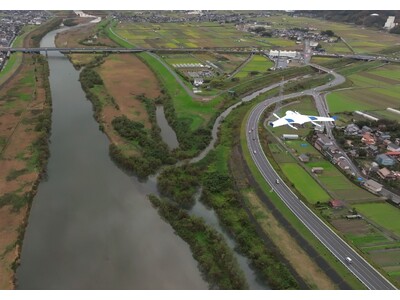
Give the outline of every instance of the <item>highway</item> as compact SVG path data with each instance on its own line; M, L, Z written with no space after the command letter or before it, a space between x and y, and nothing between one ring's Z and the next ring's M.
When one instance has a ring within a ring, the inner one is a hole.
M315 236L319 240L328 248L330 252L350 270L368 289L375 290L395 290L396 288L343 240L328 226L317 216L295 195L274 170L265 155L259 141L258 130L258 125L263 112L269 105L287 99L300 96L307 94L312 95L329 87L337 85L345 81L344 77L330 70L313 64L312 66L336 76L330 83L316 88L300 92L268 99L255 106L251 112L246 127L246 132L248 148L254 162L264 178L289 208L299 219ZM349 257L353 260L351 264L346 263L345 257ZM278 184L276 180L280 180Z

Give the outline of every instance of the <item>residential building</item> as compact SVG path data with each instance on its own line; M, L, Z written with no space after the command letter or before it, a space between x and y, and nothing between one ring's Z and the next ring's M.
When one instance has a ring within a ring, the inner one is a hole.
M372 132L372 129L371 128L367 126L363 126L361 129L361 133L363 134L367 132Z
M385 167L383 168L379 170L378 170L377 174L383 179L395 178L395 176L392 172L392 171L389 170Z
M388 166L393 166L395 163L395 159L385 154L380 154L376 156L375 160L379 165Z
M367 189L371 191L371 192L378 193L381 191L383 186L375 181L370 179L370 180L365 181L364 185Z
M350 170L350 166L349 162L345 159L340 159L342 160L338 161L337 165L343 170L348 171L346 170Z
M314 145L316 149L317 148L320 151L328 149L329 146L333 146L333 141L329 139L329 138L327 135L323 134L317 134L318 137Z
M362 142L368 145L374 145L376 143L375 138L370 132L365 132L362 137L361 139L361 143Z
M396 152L400 152L400 146L393 143L391 143L387 145L387 150L390 151Z
M345 134L348 135L357 135L360 130L360 128L355 124L352 123L348 125L347 126L344 131Z
M298 157L301 162L309 162L310 159L308 158L310 157L305 154L302 154Z
M341 200L333 199L329 201L329 205L333 208L335 209L339 209L344 207L344 203Z
M316 174L320 174L323 173L324 168L322 167L314 167L310 170L314 173Z

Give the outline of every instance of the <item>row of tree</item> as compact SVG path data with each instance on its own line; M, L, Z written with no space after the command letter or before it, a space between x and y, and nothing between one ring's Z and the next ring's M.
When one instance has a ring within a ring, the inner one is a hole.
M185 241L189 244L194 258L198 261L199 268L212 289L236 290L248 288L243 272L239 267L237 262L222 236L204 223L203 219L189 215L186 211L167 201L162 200L151 194L149 198L155 208L157 208L159 213L174 229L177 234Z

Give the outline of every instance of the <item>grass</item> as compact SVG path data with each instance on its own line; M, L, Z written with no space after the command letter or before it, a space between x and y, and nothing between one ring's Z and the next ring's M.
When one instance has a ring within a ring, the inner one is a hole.
M384 202L381 203L366 203L354 205L358 212L370 219L377 224L399 235L400 235L400 222L395 221L400 219L400 210L397 208Z
M258 73L266 72L270 67L274 66L274 63L267 58L263 56L258 55L254 55L250 61L244 65L244 66L234 77L243 78L251 75L251 72L260 72Z
M154 57L146 53L139 54L148 64L162 82L164 87L165 87L173 100L178 118L185 118L191 120L190 130L193 131L207 124L209 119L215 110L215 106L219 103L218 98L208 102L201 102L193 100L176 80L174 76Z
M358 110L362 111L375 109L375 107L366 103L363 100L356 96L358 91L354 90L349 92L337 92L331 93L327 95L327 102L329 107L329 111L332 113L346 112L344 111L350 112ZM358 99L353 98L357 97Z
M400 104L400 75L400 66L392 64L383 64L380 62L368 62L363 64L359 63L355 63L340 69L339 72L347 76L353 85L353 89L348 89L331 93L327 95L327 100L331 113L360 110L364 111L373 110L384 110L388 107L398 108Z
M305 170L296 163L285 163L280 165L281 169L285 175L294 186L307 201L313 204L319 202L325 202L330 200L331 198L318 184Z

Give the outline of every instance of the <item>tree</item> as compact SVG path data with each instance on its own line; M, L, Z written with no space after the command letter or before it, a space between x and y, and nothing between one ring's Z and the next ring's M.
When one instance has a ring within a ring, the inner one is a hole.
M321 31L321 35L327 35L327 36L331 37L335 36L335 33L331 30L324 30L326 31Z

